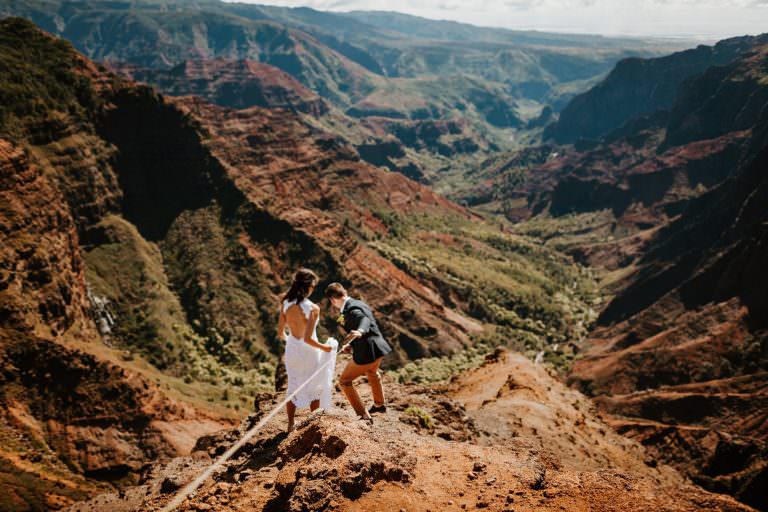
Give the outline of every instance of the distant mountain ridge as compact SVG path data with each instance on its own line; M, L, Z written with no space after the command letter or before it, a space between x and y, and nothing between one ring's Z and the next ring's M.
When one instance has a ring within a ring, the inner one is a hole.
M768 37L745 36L721 41L713 46L700 46L664 57L651 59L631 58L620 61L604 80L588 91L574 97L561 113L558 121L546 128L543 137L558 143L572 143L579 139L599 139L632 119L672 107L680 92L686 90L685 82L711 67L727 65L761 41L765 41Z
M663 51L666 46L657 42L628 39L522 32L437 21L394 13L332 13L303 8L285 8L252 4L225 3L214 0L192 0L188 2L135 0L127 3L90 0L74 4L58 1L12 0L0 10L0 14L28 17L47 30L70 40L89 57L99 61L120 60L143 66L169 67L189 58L249 58L274 65L292 74L323 96L339 93L342 82L331 84L345 73L359 71L411 78L425 73L445 74L445 66L450 66L449 72L468 73L510 85L527 80L543 79L551 83L589 78L608 70L615 56L627 52ZM563 75L550 59L562 48L601 49L598 53L575 56ZM498 61L499 66L489 65L500 50L508 62ZM311 87L310 81L319 79L318 87ZM166 34L161 38L155 33L159 28ZM299 44L307 53L295 53ZM136 45L142 40L150 46ZM579 65L583 72L574 74ZM544 71L534 69L539 63Z
M225 93L214 89L232 87L216 81L203 88L174 83L168 70L187 61L253 61L279 68L342 113L378 124L378 119L401 120L407 125L424 121L459 122L464 127L460 142L447 136L437 143L416 150L398 139L395 129L379 135L355 128L355 121L334 119L323 123L323 129L335 132L356 146L399 144L409 160L390 158L387 167L435 183L443 179L447 167L460 176L498 149L515 149L525 140L539 135L548 117L541 123L531 123L546 105L557 112L572 95L585 89L623 57L657 55L686 46L661 41L525 32L438 21L394 13L369 12L335 13L310 9L221 2L214 0L133 0L129 2L41 0L9 0L0 4L0 15L24 16L52 33L71 41L77 49L98 62L111 62L118 70L141 69L141 78L167 94L194 93L225 106L240 108L249 103L250 93L261 79L247 73L236 79L240 84ZM249 76L257 82L253 87L248 84Z

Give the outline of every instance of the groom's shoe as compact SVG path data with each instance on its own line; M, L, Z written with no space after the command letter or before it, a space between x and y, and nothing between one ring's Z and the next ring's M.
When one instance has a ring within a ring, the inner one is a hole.
M368 410L369 414L386 413L387 409L386 405L384 405L378 406L374 405Z

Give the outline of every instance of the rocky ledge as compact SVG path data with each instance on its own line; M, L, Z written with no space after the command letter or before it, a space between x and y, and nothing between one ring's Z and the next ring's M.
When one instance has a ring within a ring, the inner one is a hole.
M282 417L271 422L181 506L178 510L255 511L311 511L326 510L367 511L382 510L437 511L486 509L492 511L549 510L605 510L746 511L751 509L726 496L709 493L668 472L672 468L629 471L623 467L574 463L570 455L548 449L540 436L566 435L582 427L571 425L561 432L495 438L492 444L476 425L471 406L449 397L439 386L400 386L387 381L390 407L385 415L377 415L374 426L355 419L339 395L335 409L305 416L291 434L284 433ZM237 428L201 437L190 455L150 467L139 485L121 494L105 494L72 507L71 511L157 511L276 404L277 396L268 395L256 403L260 412L251 415ZM523 358L496 354L471 375L474 381L485 371L489 388L504 370L516 369L534 375L529 392L565 393L570 400L582 400ZM589 431L614 436L600 418L587 409L583 412Z

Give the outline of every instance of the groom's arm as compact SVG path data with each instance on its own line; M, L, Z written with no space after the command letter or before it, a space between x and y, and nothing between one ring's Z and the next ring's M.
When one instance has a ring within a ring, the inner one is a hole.
M358 331L361 335L369 332L371 327L371 321L367 315L360 309L355 307L348 310L348 315L351 321L349 325L356 326L352 331Z
M353 340L361 337L370 331L371 323L370 319L364 313L364 312L357 308L348 309L346 314L349 319L346 325L357 326L352 329L345 338L342 343L345 344Z

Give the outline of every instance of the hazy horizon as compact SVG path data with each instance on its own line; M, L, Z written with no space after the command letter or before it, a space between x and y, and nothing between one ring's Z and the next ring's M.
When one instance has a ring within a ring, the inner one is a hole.
M725 1L699 0L503 0L494 2L489 0L423 0L416 5L405 0L234 0L238 2L289 7L308 7L323 11L345 12L354 11L391 11L437 20L455 21L480 26L521 30L614 36L676 38L708 40L768 32L768 0L729 0Z

